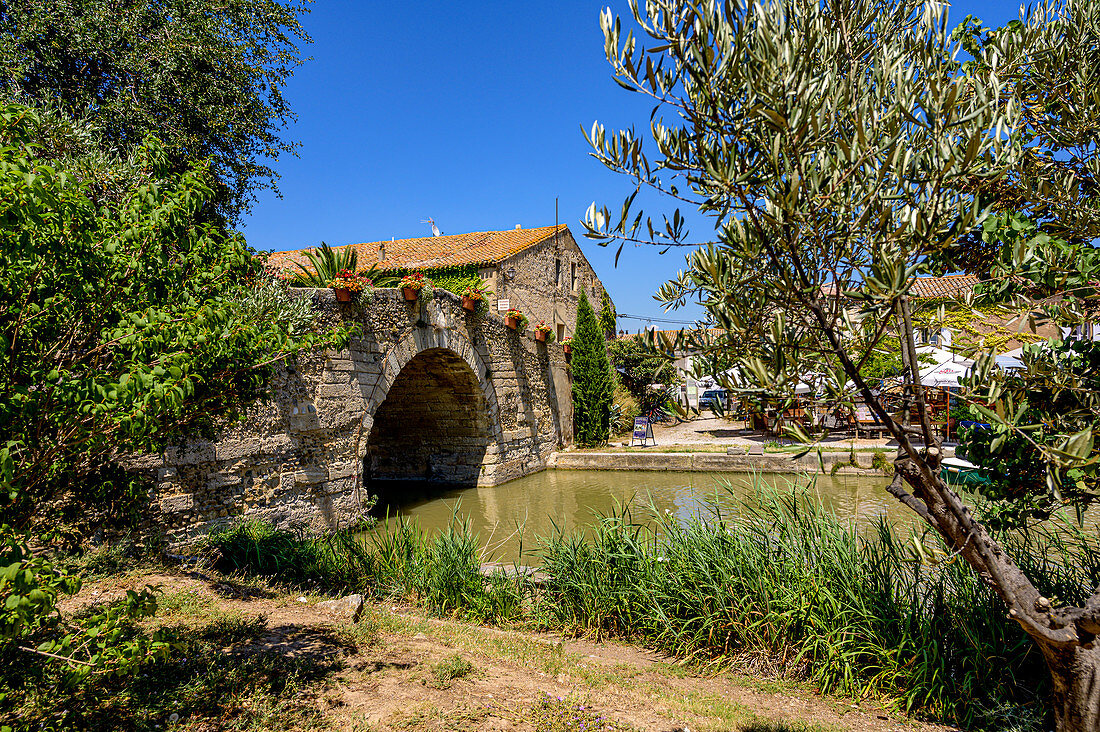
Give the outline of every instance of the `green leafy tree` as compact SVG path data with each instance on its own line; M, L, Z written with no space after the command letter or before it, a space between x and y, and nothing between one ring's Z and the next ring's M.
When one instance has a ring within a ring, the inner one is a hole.
M5 521L21 526L57 522L62 516L87 526L106 519L130 500L142 500L142 485L115 466L112 456L131 451L155 450L187 434L207 434L240 416L248 405L266 393L266 382L276 364L303 350L346 342L345 331L322 332L282 288L258 287L263 267L239 235L201 221L201 211L214 193L201 166L176 174L159 144L151 143L137 152L135 167L97 168L100 158L88 164L38 158L35 135L42 120L22 106L0 108L0 392L0 480ZM134 176L117 204L105 206L89 195L97 190L95 179L121 173Z
M203 0L62 0L44 3L33 0L0 1L0 97L38 107L57 106L72 118L89 120L100 133L106 150L125 156L141 148L147 135L153 134L164 142L170 169L180 174L194 161L209 160L214 184L210 197L221 215L231 222L247 209L258 190L273 187L278 177L271 164L282 154L295 152L296 144L283 139L284 128L294 118L282 91L301 60L297 46L310 40L298 22L305 6L273 0L229 0L213 3Z
M591 446L603 444L607 441L610 429L609 418L614 388L605 341L595 314L586 296L582 291L578 305L576 330L572 342L571 372L573 380L574 430L576 441L583 446Z
M667 398L667 391L656 391L650 387L656 384L671 385L676 379L676 372L672 364L664 355L649 347L641 336L633 336L614 340L608 343L608 355L611 363L620 374L625 386L637 401L642 412L648 412L657 407L663 407Z
M926 2L775 0L749 4L654 0L630 5L637 36L608 10L601 17L607 55L619 84L655 100L647 134L624 130L609 133L597 122L588 136L598 159L638 183L688 203L713 221L716 239L690 256L687 269L658 295L671 305L703 292L709 318L732 336L745 333L763 312L768 322L758 346L740 359L740 370L755 392L789 397L806 367L813 366L828 397L846 405L865 402L899 443L889 492L924 520L1006 603L1008 622L1018 623L1040 649L1053 678L1052 710L1060 731L1100 729L1100 587L1080 606L1045 596L941 475L942 448L920 382L909 290L914 275L938 270L944 257L965 249L969 234L984 225L993 204L1056 223L1067 241L1092 239L1099 233L1095 184L1100 32L1100 5L1082 0L1037 3L1022 18L973 42L973 34L950 32L946 4ZM692 246L680 211L655 219L633 209L634 195L619 209L591 207L586 218L589 236L605 243L629 241ZM899 336L903 390L895 408L872 390L862 372L886 334ZM1092 430L1053 435L1037 448L1063 472L1090 461L1093 450ZM989 412L1005 430L1028 434L1004 416L1011 405L994 386L978 395L975 380L969 397L995 403ZM1095 389L1068 369L1061 384L1090 398ZM991 354L979 354L979 380L990 371ZM1025 265L1027 245L1009 254L1014 264ZM978 55L974 65L958 61L962 50Z
M59 569L48 559L31 551L26 535L6 525L0 527L0 666L4 671L4 679L0 686L0 702L4 696L3 686L44 683L40 673L49 664L62 664L63 672L56 676L57 693L70 692L73 686L90 675L117 676L132 673L146 661L167 656L171 644L158 632L150 635L130 632L134 623L155 614L157 607L156 593L152 587L128 591L122 600L91 612L63 618L58 607L58 601L79 591L82 583L79 577Z

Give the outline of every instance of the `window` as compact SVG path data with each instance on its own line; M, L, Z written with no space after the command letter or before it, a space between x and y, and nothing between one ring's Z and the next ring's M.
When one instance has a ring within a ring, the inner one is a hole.
M555 279L554 281L555 287L560 287L561 283L561 259L556 257L555 262Z
M559 323L557 326L557 339L560 343L565 337L565 324Z
M571 291L577 291L578 287L577 265L576 262L571 262Z

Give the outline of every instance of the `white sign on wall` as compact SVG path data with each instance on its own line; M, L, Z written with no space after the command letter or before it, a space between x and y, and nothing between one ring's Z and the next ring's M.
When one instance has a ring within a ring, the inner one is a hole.
M497 299L497 306L498 312L504 312L510 309L510 299Z

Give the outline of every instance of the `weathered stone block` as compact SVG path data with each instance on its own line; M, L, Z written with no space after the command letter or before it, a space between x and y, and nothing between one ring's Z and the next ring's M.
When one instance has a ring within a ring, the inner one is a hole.
M294 473L294 484L299 486L304 485L310 485L325 482L328 478L328 471L320 467L315 466L311 466L299 470Z
M188 493L169 496L162 496L158 502L158 506L161 512L165 514L177 514L191 511L194 506L194 499L193 495Z
M260 451L260 444L259 440L225 440L218 442L215 446L215 456L218 461L236 460Z
M179 451L177 459L174 461L176 465L194 465L204 463L212 462L216 461L215 447L213 443L207 442L198 442L194 443L190 443L184 448Z

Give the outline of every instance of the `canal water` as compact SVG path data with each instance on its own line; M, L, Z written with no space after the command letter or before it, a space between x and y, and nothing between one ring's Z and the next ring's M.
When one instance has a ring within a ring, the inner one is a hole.
M421 527L432 533L446 527L455 515L469 521L472 531L478 534L482 545L487 547L485 561L517 561L522 548L525 562L532 563L527 551L536 547L538 538L550 535L557 527L569 530L590 526L600 518L630 506L634 519L645 519L653 508L662 513L670 512L685 521L705 510L707 503L717 501L720 507L734 508L757 492L753 482L786 490L813 482L813 490L823 503L840 517L865 522L882 515L894 522L909 522L916 518L884 490L888 480L882 476L761 474L631 471L547 470L494 487L465 488L393 505L388 510L417 520Z

